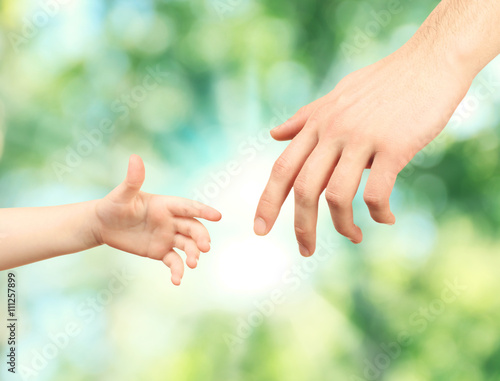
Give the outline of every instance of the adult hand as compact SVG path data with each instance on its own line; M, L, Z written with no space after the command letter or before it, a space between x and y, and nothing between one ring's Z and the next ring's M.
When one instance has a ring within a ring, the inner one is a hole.
M325 195L336 230L354 243L362 242L362 231L353 221L352 201L357 191L364 168L371 168L364 194L364 199L374 220L379 223L394 224L396 219L389 207L389 198L398 174L415 155L440 133L467 92L474 76L461 71L449 56L438 57L434 54L408 45L382 60L345 77L332 92L302 108L290 119L271 131L273 138L280 141L291 140L291 142L275 163L268 183L261 197L256 213L254 229L256 234L265 235L271 230L277 218L281 207L293 187L295 198L295 232L301 254L305 256L312 255L315 251L318 202L321 193L326 189Z

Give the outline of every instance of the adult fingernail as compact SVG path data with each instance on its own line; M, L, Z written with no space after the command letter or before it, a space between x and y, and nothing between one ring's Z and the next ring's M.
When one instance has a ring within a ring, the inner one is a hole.
M265 235L266 233L266 223L263 219L259 217L260 218L256 218L254 222L254 230L255 234L260 235Z
M307 257L311 256L309 251L305 246L300 243L299 244L299 250L302 256Z

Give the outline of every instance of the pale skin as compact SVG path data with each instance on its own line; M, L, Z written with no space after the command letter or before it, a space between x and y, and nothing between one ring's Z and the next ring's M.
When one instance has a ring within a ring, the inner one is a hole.
M363 237L361 229L354 223L352 204L364 169L371 169L363 195L371 216L375 222L392 225L396 221L390 208L389 199L398 174L412 158L442 131L470 87L473 79L488 63L500 53L500 0L443 0L414 35L403 47L384 59L345 77L330 93L302 108L286 122L270 132L275 140L291 142L275 163L269 180L262 195L256 212L254 228L256 234L265 235L270 232L289 193L293 188L295 199L295 232L301 254L308 257L314 253L316 245L316 229L320 194L324 192L335 229L354 243L360 243Z
M210 237L207 229L197 218L213 221L219 221L222 215L216 210L201 203L183 198L150 194L141 190L145 177L145 169L142 159L136 155L131 155L126 179L103 199L69 205L50 207L0 209L0 271L63 255L82 251L102 245L107 245L119 250L160 261L169 267L172 275L171 280L173 284L180 285L184 272L184 262L175 249L182 250L186 255L186 264L194 269L197 265L201 252L207 253L210 249Z

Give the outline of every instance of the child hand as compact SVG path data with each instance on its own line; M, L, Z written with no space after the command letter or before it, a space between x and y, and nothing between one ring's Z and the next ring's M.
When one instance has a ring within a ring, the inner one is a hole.
M181 258L174 248L180 249L186 253L187 257L186 263L191 268L196 268L200 252L208 252L210 248L210 237L207 229L196 218L201 218L211 221L217 221L221 220L221 214L215 209L195 201L177 197L155 195L144 192L140 190L145 178L145 169L142 159L133 154L130 158L127 176L124 182L96 204L97 227L95 234L99 243L108 245L114 248L141 256L163 261L171 270L173 284L180 285L184 270L184 265Z

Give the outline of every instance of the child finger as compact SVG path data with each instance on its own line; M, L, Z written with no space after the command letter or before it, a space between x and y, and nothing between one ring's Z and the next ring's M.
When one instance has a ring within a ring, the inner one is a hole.
M188 237L192 238L196 242L199 249L203 252L208 252L210 249L210 236L208 231L206 227L199 221L193 218L177 217L175 223L176 231L181 234Z
M220 212L213 208L202 203L192 200L176 197L174 202L169 204L169 208L172 213L177 216L182 217L196 217L205 219L211 221L219 221L222 217Z
M171 250L164 256L162 260L166 266L170 268L171 272L171 280L174 285L179 286L184 273L184 265L182 260L179 254L175 250Z
M197 246L194 240L181 234L176 234L174 237L174 247L175 247L185 252L187 257L186 262L189 267L193 269L197 266L197 263L200 255L200 251Z

